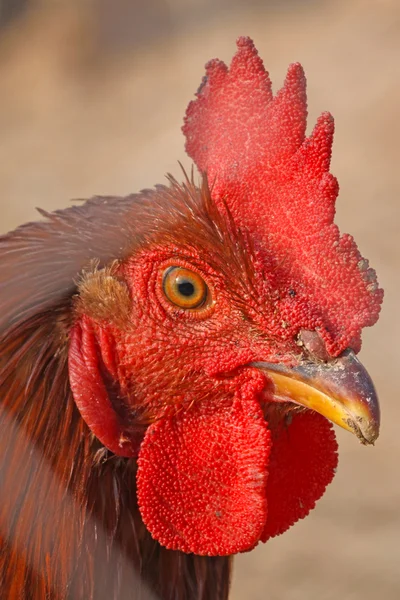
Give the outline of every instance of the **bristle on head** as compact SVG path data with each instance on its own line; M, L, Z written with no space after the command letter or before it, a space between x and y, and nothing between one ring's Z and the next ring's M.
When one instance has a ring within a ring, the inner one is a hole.
M348 235L341 235L333 221L338 187L336 179L329 172L334 126L330 113L322 113L310 137L305 138L307 109L305 76L300 64L290 65L283 88L273 97L269 77L251 39L242 37L237 41L238 49L229 69L222 61L214 60L206 66L206 76L195 100L189 104L183 129L187 139L186 149L201 171L207 173L216 204L227 206L238 226L248 231L265 271L263 275L271 288L273 283L279 297L275 309L277 330L283 321L286 325L286 335L296 334L300 328L318 329L330 354L337 355L349 346L359 351L362 327L374 324L378 316L383 293L378 287L375 273L361 256L353 239Z

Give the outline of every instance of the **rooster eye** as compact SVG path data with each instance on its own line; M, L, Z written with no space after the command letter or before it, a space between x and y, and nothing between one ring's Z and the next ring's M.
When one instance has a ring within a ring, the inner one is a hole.
M181 267L170 267L165 272L163 276L163 290L165 295L169 301L180 308L191 309L198 308L204 304L206 300L208 292L207 286L203 279L196 273L188 269Z

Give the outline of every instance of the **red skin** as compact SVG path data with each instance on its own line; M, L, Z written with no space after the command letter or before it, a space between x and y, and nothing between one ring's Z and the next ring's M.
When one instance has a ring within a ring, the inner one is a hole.
M202 172L206 172L212 189L211 220L225 221L221 228L223 243L217 250L215 239L206 241L195 230L181 243L179 231L168 231L168 241L153 240L120 265L118 275L129 288L131 311L127 323L121 327L109 320L80 316L73 328L70 349L70 381L76 404L94 434L112 451L123 456L138 456L138 499L143 521L155 539L168 548L201 554L229 554L250 549L260 541L281 533L311 510L332 479L337 463L337 446L330 424L322 417L308 411L288 413L276 403L267 377L248 365L252 361L279 362L295 366L302 352L296 344L301 330L313 332L303 343L321 358L335 357L349 347L358 352L361 342L361 329L376 322L383 294L377 285L375 273L361 256L351 236L341 235L333 221L339 184L329 171L334 126L332 117L324 112L309 139L305 137L307 112L304 74L300 65L291 65L283 88L273 97L269 77L250 39L241 37L230 68L218 60L207 64L207 78L188 107L184 127L187 151ZM181 266L196 271L205 280L214 301L206 309L187 311L172 306L162 292L161 278L167 266ZM231 251L224 257L224 247L233 241ZM161 218L155 230L162 230Z

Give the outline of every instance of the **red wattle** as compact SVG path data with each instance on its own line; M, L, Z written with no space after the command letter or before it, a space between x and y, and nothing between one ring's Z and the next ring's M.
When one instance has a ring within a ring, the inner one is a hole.
M167 548L202 555L227 555L251 549L257 544L264 527L267 507L266 498L267 469L270 446L270 435L259 405L255 400L221 399L207 399L156 422L148 428L139 453L137 479L138 501L143 521L154 538Z
M266 525L260 540L265 542L271 537L281 534L297 521L305 517L314 507L316 502L323 494L327 486L333 479L338 461L337 444L332 424L319 414L310 411L293 414L290 424L284 419L271 431L273 442L269 466L269 475L267 485L268 511Z

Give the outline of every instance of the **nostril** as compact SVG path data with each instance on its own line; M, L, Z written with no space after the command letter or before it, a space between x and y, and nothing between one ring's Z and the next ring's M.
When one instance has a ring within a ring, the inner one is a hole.
M299 339L302 343L302 344L306 349L312 356L325 362L329 361L332 358L328 352L325 343L316 330L314 331L302 329L299 335Z

